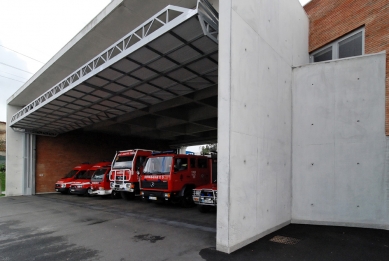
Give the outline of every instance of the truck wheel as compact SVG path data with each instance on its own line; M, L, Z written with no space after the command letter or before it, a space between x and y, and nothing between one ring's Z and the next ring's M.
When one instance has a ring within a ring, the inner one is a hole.
M122 198L126 200L133 200L135 197L135 193L131 192L120 192Z
M184 192L183 197L182 195L181 205L186 208L191 207L195 206L194 205L192 194L193 194L193 189L187 187Z
M111 198L116 199L121 198L121 193L120 193L117 191L112 191L111 196Z
M209 212L210 208L210 206L204 205L198 205L198 209L201 213L205 213Z

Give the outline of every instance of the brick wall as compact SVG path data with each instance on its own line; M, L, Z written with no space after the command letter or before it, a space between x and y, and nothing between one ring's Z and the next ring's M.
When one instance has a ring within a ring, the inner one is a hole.
M385 108L386 116L385 129L386 135L389 135L389 56L389 0L313 0L303 7L308 14L310 21L309 52L316 50L330 42L362 26L365 26L365 54L378 53L376 52L386 51L387 58L386 63L386 104Z
M83 162L89 162L92 164L105 160L112 161L116 151L121 150L140 148L147 149L164 150L169 149L166 143L132 138L133 139L118 136L106 135L91 133L86 133L79 131L77 132L72 132L60 135L54 138L53 137L37 136L36 143L36 193L54 192L54 186L55 182L65 175L75 166Z

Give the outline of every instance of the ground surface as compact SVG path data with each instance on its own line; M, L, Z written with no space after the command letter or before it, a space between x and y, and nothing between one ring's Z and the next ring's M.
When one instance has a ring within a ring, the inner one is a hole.
M216 212L201 214L194 208L186 209L169 205L142 202L138 200L130 201L104 199L55 194L18 197L0 197L0 261L7 260L118 260L122 261L135 260L189 260L193 261L200 260L356 260L389 260L389 231L338 227L290 225L247 246L229 255L215 251L215 240Z

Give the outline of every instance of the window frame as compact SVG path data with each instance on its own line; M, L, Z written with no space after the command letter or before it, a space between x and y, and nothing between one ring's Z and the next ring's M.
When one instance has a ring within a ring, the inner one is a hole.
M326 49L330 47L332 48L332 58L331 60L342 59L346 59L344 58L339 58L339 43L353 36L362 32L362 52L361 56L365 54L365 27L362 27L358 29L353 31L352 32L347 34L328 44L313 52L309 55L309 62L311 63L315 63L314 60L314 56L320 53ZM320 61L323 62L327 62L325 61ZM352 57L356 57L354 56L350 56ZM351 58L347 57L345 58ZM330 60L326 60L329 61L331 61Z

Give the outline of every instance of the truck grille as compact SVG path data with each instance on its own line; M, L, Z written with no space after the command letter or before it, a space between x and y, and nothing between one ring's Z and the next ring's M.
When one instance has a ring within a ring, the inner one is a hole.
M166 182L162 182L154 181L156 182L150 181L142 181L141 184L142 188L147 188L164 189L168 189L168 183Z

